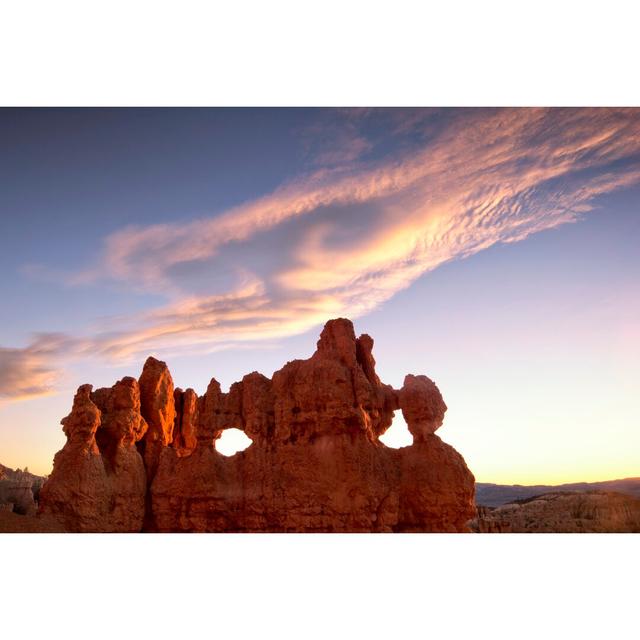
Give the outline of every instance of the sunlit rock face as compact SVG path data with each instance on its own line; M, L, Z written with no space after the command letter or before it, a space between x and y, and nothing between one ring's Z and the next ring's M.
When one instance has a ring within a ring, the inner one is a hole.
M148 429L140 410L140 395L137 381L132 378L124 378L111 388L102 388L92 392L92 385L82 385L76 394L71 413L61 421L68 440L63 449L55 455L53 472L40 491L40 514L54 516L66 530L82 532L136 532L141 530L145 512L145 499L147 487L145 467L135 443L143 437Z
M423 376L408 376L399 392L381 382L376 373L372 339L366 335L356 338L352 323L344 318L327 322L311 359L290 361L270 379L254 371L224 393L214 378L203 396L175 388L165 363L149 358L137 386L129 384L141 400L118 410L132 413L114 415L114 408L103 410L105 390L92 393L90 386L80 387L71 415L63 421L68 442L56 458L54 471L42 493L41 511L61 517L69 530L123 531L278 532L391 532L395 531L450 532L467 531L467 523L474 515L474 478L460 455L433 433L442 423L446 407L434 382ZM378 439L390 427L394 412L401 409L415 440L411 447L390 449ZM240 428L253 442L247 449L229 457L219 454L214 444L225 429ZM123 515L122 498L132 504L128 518ZM129 455L130 466L115 464Z

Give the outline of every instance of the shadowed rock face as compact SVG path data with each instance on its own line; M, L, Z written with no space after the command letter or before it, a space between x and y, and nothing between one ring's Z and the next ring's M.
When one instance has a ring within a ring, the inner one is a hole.
M224 393L214 378L201 398L191 389L175 389L166 365L150 357L138 382L127 377L110 389L92 392L89 384L79 388L71 414L62 421L68 442L56 456L53 473L41 493L41 512L63 519L66 529L82 531L296 531L300 532L347 531L465 531L474 513L474 479L461 456L433 433L442 423L446 407L435 384L424 376L408 376L401 391L381 383L376 373L372 339L365 335L356 338L352 323L344 318L327 322L311 359L290 361L270 379L254 371ZM412 446L394 450L378 441L401 408L415 441ZM228 428L242 429L253 442L246 450L228 458L217 452L214 441Z

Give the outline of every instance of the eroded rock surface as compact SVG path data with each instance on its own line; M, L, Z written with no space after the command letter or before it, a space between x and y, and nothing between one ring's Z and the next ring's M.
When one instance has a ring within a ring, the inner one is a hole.
M62 422L69 441L56 456L54 470L41 495L41 512L61 518L66 529L82 531L300 531L381 531L465 531L474 513L474 479L461 456L434 433L443 421L446 406L435 384L424 376L407 376L403 388L397 391L381 382L376 373L372 338L366 335L356 338L351 321L341 318L326 323L314 354L308 359L289 362L270 379L254 371L224 393L214 378L201 398L191 389L175 389L166 364L149 357L138 383L127 377L108 390L79 387L71 414ZM400 408L414 437L414 445L393 450L379 441ZM246 450L228 458L216 451L215 441L226 428L241 428L253 442Z
M66 530L84 532L135 532L141 530L144 518L147 483L144 463L135 443L147 432L147 426L140 412L140 398L138 384L134 378L125 378L109 389L99 389L92 394L92 385L82 385L75 396L72 411L62 422L67 441L63 449L55 455L53 472L40 491L40 511L42 515L55 517Z
M442 425L447 408L440 392L434 382L424 375L417 376L409 374L405 377L403 386L399 394L400 404L404 418L413 437L415 442L423 442Z
M141 450L143 454L149 482L153 481L162 450L173 442L173 434L176 415L173 380L166 364L150 356L145 363L142 373L138 382L140 391L140 411L149 426Z

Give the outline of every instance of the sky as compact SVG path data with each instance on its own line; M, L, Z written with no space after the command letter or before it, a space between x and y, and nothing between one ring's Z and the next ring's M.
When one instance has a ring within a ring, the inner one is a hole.
M269 376L289 360L311 356L324 321L336 317L351 317L357 332L372 335L379 377L399 389L406 373L426 374L437 383L449 408L439 435L463 455L478 481L522 484L604 480L640 475L640 208L640 109L366 109L0 109L0 463L47 474L64 439L59 420L69 412L75 387L86 382L105 387L125 375L138 375L148 354L167 360L176 385L203 393L212 375L226 387L254 369ZM406 446L411 440L399 412L383 440L390 446Z

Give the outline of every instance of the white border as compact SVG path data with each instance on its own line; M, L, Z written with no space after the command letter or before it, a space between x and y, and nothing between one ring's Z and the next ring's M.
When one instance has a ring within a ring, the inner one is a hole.
M636 4L629 2L496 1L431 3L403 1L235 2L45 1L24 0L0 5L0 105L639 105ZM458 637L522 638L631 637L637 632L638 535L336 536L30 536L0 535L0 595L3 636L37 638L275 637L279 638Z
M590 1L538 0L534 3L518 3L511 0L452 0L445 2L334 0L313 3L290 0L215 2L202 1L120 0L94 4L85 0L27 1L0 4L0 103L6 105L283 105L352 106L407 105L467 106L490 105L638 105L637 48L638 5L627 0Z
M513 534L459 535L416 534L366 535L176 535L5 535L0 538L3 569L0 585L4 637L51 638L253 638L410 638L417 637L462 638L628 638L637 634L637 578L640 570L639 537L632 534L519 535Z

